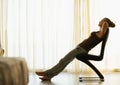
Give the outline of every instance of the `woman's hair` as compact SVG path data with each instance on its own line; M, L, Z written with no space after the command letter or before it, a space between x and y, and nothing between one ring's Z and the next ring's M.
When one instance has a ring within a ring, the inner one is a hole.
M108 22L110 28L111 27L115 27L115 23L114 23L108 18L104 18L104 20Z

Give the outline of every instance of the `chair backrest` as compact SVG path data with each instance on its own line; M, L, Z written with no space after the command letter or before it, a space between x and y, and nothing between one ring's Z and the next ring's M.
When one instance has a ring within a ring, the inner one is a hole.
M98 55L84 54L80 54L75 57L79 60L88 60L101 61L103 58L106 44L106 42L108 38L109 33L109 29L108 29L106 34L102 42L101 47L100 55L98 57Z

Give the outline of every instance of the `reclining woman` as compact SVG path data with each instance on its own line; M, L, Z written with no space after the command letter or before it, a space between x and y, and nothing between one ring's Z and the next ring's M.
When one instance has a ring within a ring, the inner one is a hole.
M107 31L109 28L109 27L113 27L111 28L115 27L115 24L108 18L103 18L99 23L98 25L100 29L99 30L99 31L92 32L90 36L82 42L79 44L78 44L76 48L75 48L62 58L58 63L59 64L57 64L53 67L52 68L47 70L43 72L37 72L35 73L39 76L43 76L41 77L39 78L44 81L45 80L49 81L55 76L61 72L62 72L63 69L72 61L74 60L72 59L75 59L77 55L87 53L98 44L103 40L106 35Z

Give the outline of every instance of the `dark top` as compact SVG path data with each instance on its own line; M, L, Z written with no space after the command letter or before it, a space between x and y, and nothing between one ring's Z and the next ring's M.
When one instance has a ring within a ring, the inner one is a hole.
M88 52L89 51L98 44L102 41L105 36L105 35L101 38L100 38L95 34L100 31L96 31L98 32L92 32L90 36L78 45L83 48Z

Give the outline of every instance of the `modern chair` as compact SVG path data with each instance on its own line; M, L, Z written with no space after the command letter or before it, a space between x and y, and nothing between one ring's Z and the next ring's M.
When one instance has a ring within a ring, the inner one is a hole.
M103 59L104 53L106 42L109 34L109 30L108 28L106 35L103 40L101 46L100 55L99 56L95 55L87 54L80 54L76 56L77 59L83 62L93 69L93 72L94 70L99 77L84 77L80 77L79 79L81 82L85 80L85 81L89 80L88 81L92 79L91 78L93 79L92 80L96 80L97 79L101 81L104 81L104 77L101 73L89 60L98 61L104 60Z

